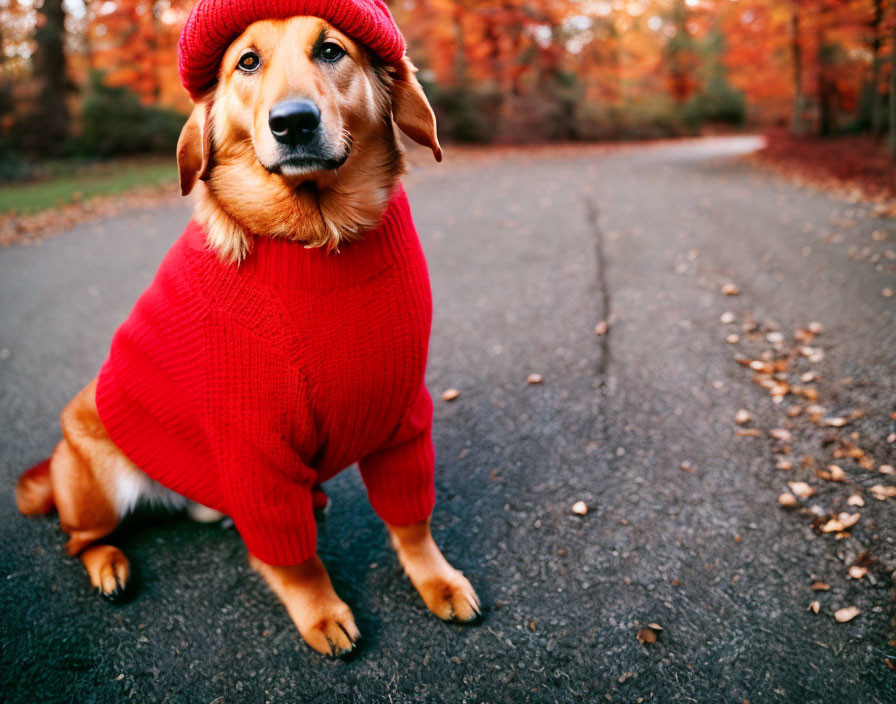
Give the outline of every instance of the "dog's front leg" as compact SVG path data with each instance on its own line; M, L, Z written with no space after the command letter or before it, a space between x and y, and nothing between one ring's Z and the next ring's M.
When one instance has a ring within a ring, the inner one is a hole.
M393 546L406 573L431 612L443 620L453 619L465 622L473 620L481 613L479 599L472 586L465 576L449 564L437 546L431 533L429 519L407 526L395 526L387 524Z
M286 607L306 643L318 652L335 656L345 655L353 649L360 635L349 607L336 594L323 563L316 554L299 565L289 566L276 566L268 564L250 554L250 565L261 574Z

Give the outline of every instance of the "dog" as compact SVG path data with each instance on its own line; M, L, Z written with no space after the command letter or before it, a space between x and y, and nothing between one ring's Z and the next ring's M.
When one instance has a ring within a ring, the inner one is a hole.
M313 257L338 275L343 256L363 269L366 247L375 247L379 221L404 195L395 196L405 161L396 127L441 159L434 114L407 58L388 65L332 24L313 15L253 22L224 52L216 84L196 104L179 138L177 153L181 192L196 195L194 236L204 236L204 252L189 254L207 268L237 278L252 268L255 249L296 257ZM204 518L220 516L219 509L238 504L249 518L235 520L242 536L264 533L271 545L282 539L280 522L292 520L285 497L298 496L303 512L324 497L316 483L345 467L327 468L329 445L304 448L303 474L286 478L272 470L262 480L243 481L255 468L247 464L234 470L238 488L226 487L210 508L190 502L179 489L146 474L135 457L159 449L143 445L126 455L113 439L100 408L103 397L103 371L68 404L61 415L62 438L50 459L26 472L18 480L16 491L18 509L28 516L58 511L61 529L68 534L67 552L83 562L93 586L105 597L117 597L127 585L131 568L122 550L103 541L138 503L152 502L176 509L191 505L191 513ZM385 450L362 460L362 473L372 499L378 497L391 541L403 568L428 608L439 618L469 622L480 616L480 602L470 582L443 557L430 532L427 486L420 487L419 516L412 522L389 520L392 494L408 492L401 469L388 468L414 464L399 454L401 429L384 440ZM360 635L351 611L335 591L307 529L311 554L297 563L288 562L300 549L276 547L267 561L250 547L249 561L281 600L308 646L321 653L340 657L353 649ZM433 408L424 389L400 422L413 424L423 465L432 444L423 430ZM216 419L209 431L222 447L251 441L233 416ZM285 404L268 388L238 388L239 408L256 403L262 411ZM347 397L391 392L360 376L343 380ZM264 464L285 445L303 445L305 437L274 439L257 454ZM190 437L197 448L203 443L167 419L172 438ZM179 391L163 387L158 404L178 403ZM415 373L422 378L428 325L426 321L421 365L417 351ZM316 306L330 310L326 291L316 291ZM335 324L322 313L323 321L313 321L325 335ZM206 358L192 360L191 374L202 375ZM319 403L312 369L309 408ZM333 430L327 442L352 445ZM269 315L266 300L256 302L261 315ZM349 462L363 458L343 454L335 462ZM174 444L170 456L176 463L181 445ZM185 279L183 291L203 284ZM431 469L426 469L419 483L431 482ZM364 276L382 277L375 265ZM255 491L265 506L250 504ZM370 324L371 335L389 334ZM421 310L429 304L427 285Z

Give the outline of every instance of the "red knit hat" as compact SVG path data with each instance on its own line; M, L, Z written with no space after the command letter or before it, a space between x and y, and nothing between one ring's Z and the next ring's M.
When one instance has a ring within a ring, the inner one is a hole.
M221 60L228 46L252 23L266 19L284 19L295 16L306 15L320 17L369 49L388 63L396 63L404 56L406 45L402 35L383 0L198 0L195 5L181 33L178 48L178 65L181 82L194 100L198 100L216 81Z

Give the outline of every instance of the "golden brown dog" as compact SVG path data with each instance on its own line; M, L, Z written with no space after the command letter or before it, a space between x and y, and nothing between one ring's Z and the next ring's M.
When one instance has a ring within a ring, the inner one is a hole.
M377 64L361 47L320 18L298 17L287 20L266 20L251 25L226 51L216 89L196 106L180 137L178 157L182 193L187 194L199 185L194 217L205 227L209 243L226 262L239 262L251 248L250 231L331 248L376 224L405 165L395 125L441 160L434 115L407 60L395 68ZM111 441L97 413L95 379L70 402L61 415L63 436L50 461L23 474L17 485L17 504L25 515L58 510L61 528L68 534L67 552L82 559L93 585L105 596L116 596L129 580L129 562L118 548L100 542L139 501L151 500L177 508L188 502L146 477ZM306 642L317 651L337 655L350 651L359 636L350 608L338 597L318 556L296 566L273 566L250 556L250 562L281 599ZM473 620L479 612L479 601L468 580L445 560L434 541L427 521L407 527L387 526L404 570L430 610L442 619ZM286 96L304 95L318 107L321 135L317 145L299 161L282 152L273 133L271 109Z

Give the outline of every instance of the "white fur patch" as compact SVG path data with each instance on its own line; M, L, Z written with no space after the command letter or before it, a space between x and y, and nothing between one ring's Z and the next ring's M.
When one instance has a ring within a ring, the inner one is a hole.
M159 484L135 467L122 467L117 476L115 482L116 507L121 518L134 510L140 503L146 503L152 506L158 506L172 510L179 510L185 508L187 504L187 499Z

